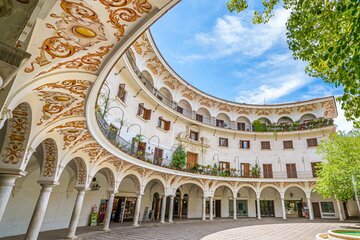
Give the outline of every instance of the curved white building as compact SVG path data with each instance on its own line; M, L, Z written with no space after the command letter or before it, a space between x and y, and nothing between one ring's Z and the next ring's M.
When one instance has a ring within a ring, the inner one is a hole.
M169 0L102 0L76 1L60 0L44 1L40 0L32 3L25 18L17 17L25 27L14 37L17 47L4 47L8 57L1 58L0 74L2 78L1 113L0 204L0 237L25 234L27 239L36 239L40 231L68 228L67 238L75 238L76 227L102 223L107 231L111 222L133 221L135 227L145 221L172 222L174 218L204 219L272 216L276 217L341 218L359 215L354 202L341 203L333 199L325 199L313 191L316 184L315 165L323 160L316 153L316 145L335 131L333 120L337 115L334 97L326 97L307 101L270 105L239 104L211 96L192 86L176 74L162 57L154 42L148 27L179 1ZM174 150L183 145L186 152L186 166L181 170L170 168ZM9 11L5 18L14 19L13 12Z

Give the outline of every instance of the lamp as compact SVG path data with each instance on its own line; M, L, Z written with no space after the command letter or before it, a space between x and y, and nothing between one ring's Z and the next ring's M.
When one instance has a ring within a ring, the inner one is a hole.
M101 186L95 181L97 180L95 176L92 180L92 182L93 182L91 187L91 191L96 191L100 190Z
M291 191L290 196L290 198L293 198L294 195Z

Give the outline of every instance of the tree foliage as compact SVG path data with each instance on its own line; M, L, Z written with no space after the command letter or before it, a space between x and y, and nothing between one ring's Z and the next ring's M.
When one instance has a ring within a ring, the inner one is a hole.
M172 167L178 169L182 169L184 168L186 164L186 160L187 154L183 146L181 145L179 145L173 153L172 157L172 161L170 165Z
M323 195L325 197L335 197L340 200L346 200L353 199L354 195L354 190L352 182L352 176L354 176L357 183L360 183L360 131L353 131L347 134L340 132L334 134L327 139L322 141L319 145L317 151L326 161L321 163L317 166L318 170L317 171L318 179L316 187L316 191ZM358 184L359 189L360 184Z
M343 86L344 90L344 95L338 98L345 112L346 119L354 121L354 127L360 127L360 0L344 0L340 1L322 0L282 0L283 7L291 12L290 16L287 22L287 34L288 44L294 58L307 62L306 73L313 77L318 77L329 83L333 83L336 87ZM263 0L263 11L254 11L253 22L257 24L262 23L267 23L273 15L273 10L281 0ZM247 0L230 0L227 4L229 10L239 12L243 11L248 7Z

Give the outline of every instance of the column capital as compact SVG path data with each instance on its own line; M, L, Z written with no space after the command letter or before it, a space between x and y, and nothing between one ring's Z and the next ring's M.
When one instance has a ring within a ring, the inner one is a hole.
M108 190L107 193L110 194L116 194L119 192L116 190Z
M77 186L73 188L80 192L81 191L89 191L91 188L83 186Z
M146 195L145 194L144 192L136 192L137 197L142 196Z
M39 180L38 183L43 187L50 187L57 186L61 183L58 182L49 180L50 181L43 180Z
M4 168L0 168L0 177L3 176L13 177L17 177L17 178L19 177L26 176L27 172L19 169L12 169Z

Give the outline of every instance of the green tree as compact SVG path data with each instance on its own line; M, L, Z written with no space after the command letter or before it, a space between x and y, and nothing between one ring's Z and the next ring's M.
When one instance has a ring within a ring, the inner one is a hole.
M187 154L183 146L181 145L179 145L174 152L172 156L172 161L170 165L173 168L179 169L183 169L184 168L186 164L186 160Z
M287 34L288 44L294 58L307 62L306 73L313 77L318 77L329 83L333 83L336 87L343 86L344 92L343 96L338 98L345 113L346 119L354 121L354 127L360 127L360 1L356 0L344 0L340 1L322 0L282 0L283 7L291 12L290 16L287 22ZM280 2L280 0L263 0L263 10L254 12L253 22L257 24L263 23L267 23L273 15L273 10ZM239 12L243 11L248 8L247 0L230 0L227 4L228 10Z
M356 182L360 182L360 131L353 131L347 134L343 132L339 132L332 135L327 139L322 141L319 145L317 151L326 161L321 163L317 166L317 174L318 178L317 180L316 191L323 195L325 197L335 197L340 200L346 200L353 199L354 195L354 188L352 182L352 176L355 177Z

